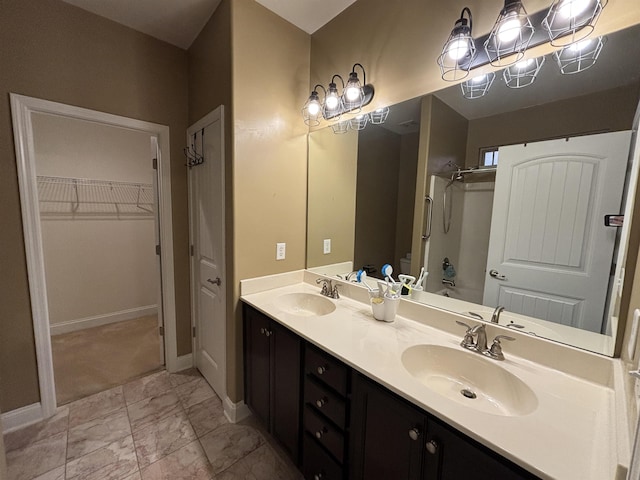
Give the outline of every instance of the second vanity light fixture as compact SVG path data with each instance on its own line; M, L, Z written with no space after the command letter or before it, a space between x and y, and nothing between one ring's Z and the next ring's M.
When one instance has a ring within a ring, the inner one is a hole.
M548 9L530 16L527 13L521 0L506 0L491 31L487 36L474 40L471 31L472 26L471 13L468 8L464 8L443 48L441 55L437 59L443 79L447 81L457 81L466 77L473 68L489 64L496 66L510 66L519 64L530 46L537 46L547 42L554 46L572 45L588 36L593 30L596 22L608 0L554 0ZM485 46L482 56L477 52L475 47L476 42ZM464 83L472 88L474 78ZM562 73L569 73L569 69L565 69L561 67ZM479 98L474 94L470 94L472 98Z
M356 114L360 112L361 108L373 101L374 89L372 85L366 83L366 73L364 68L359 62L353 65L346 84L340 75L334 74L327 89L319 84L315 86L303 108L302 112L305 123L310 126L318 126L322 119L329 120L339 119L344 114L349 113ZM320 88L325 96L321 102L318 92ZM342 95L338 90L337 79L342 85ZM362 84L360 81L357 69L362 73Z

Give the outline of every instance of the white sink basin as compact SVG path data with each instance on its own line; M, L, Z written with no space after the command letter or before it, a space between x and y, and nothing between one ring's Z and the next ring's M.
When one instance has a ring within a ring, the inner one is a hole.
M419 381L432 390L465 406L487 413L508 416L520 416L530 414L537 408L538 402L535 393L520 379L500 366L497 361L485 358L477 353L436 345L417 345L404 350L401 361L406 370Z
M278 308L287 313L294 315L307 317L316 316L322 316L333 312L336 308L335 304L329 299L318 294L306 293L291 293L281 295L276 298L274 303Z

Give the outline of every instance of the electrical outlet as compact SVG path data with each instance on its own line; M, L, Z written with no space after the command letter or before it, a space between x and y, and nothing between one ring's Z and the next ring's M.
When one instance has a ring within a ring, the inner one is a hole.
M276 246L276 260L284 260L286 255L286 243L277 243Z
M323 242L323 253L326 254L330 254L331 252L331 239L324 239Z

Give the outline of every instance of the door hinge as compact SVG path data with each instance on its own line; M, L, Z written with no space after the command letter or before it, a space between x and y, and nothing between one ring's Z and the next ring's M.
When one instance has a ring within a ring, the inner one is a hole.
M159 244L155 246L155 249L156 255L161 255L161 247Z
M152 168L155 170L159 169L158 168L158 160L157 158L153 158L152 161Z
M164 336L164 328L163 326L159 326L159 334L160 336Z
M192 328L192 337L195 338L196 336L196 328L194 325Z
M190 256L194 256L194 245L190 245Z

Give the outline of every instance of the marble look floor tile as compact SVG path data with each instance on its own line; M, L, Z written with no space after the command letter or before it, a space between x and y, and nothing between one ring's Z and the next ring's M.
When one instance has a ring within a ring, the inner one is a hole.
M187 414L197 436L201 437L222 425L229 424L228 420L224 415L223 407L222 403L218 397L216 396L188 408Z
M169 379L172 386L176 387L182 384L190 382L198 378L203 378L199 371L195 368L191 368L178 372L169 374Z
M135 432L133 437L140 468L144 468L197 439L185 412L181 411L173 415L166 417L151 425Z
M249 426L228 424L220 427L201 438L200 441L205 452L213 468L215 473L221 472L262 445L265 441L258 431Z
M162 394L152 397L143 400L127 407L132 429L134 432L154 423L165 417L176 413L182 409L178 396L173 391L169 391Z
M202 448L198 441L194 441L175 452L149 466L141 471L142 480L210 480L213 474L212 469Z
M68 426L69 412L69 408L65 406L58 408L55 415L45 420L9 433L4 436L5 450L7 452L21 448L50 436L66 431Z
M32 480L65 480L65 472L66 470L64 465L57 468L35 478Z
M265 444L255 450L248 455L238 461L230 467L214 477L217 480L271 480L275 479L282 480L302 480L304 476L294 467L284 462L268 444Z
M190 407L215 396L215 392L213 390L204 378L199 378L190 382L182 384L176 387L175 390L178 395L183 406L186 410Z
M9 480L24 480L31 479L64 465L67 440L67 431L44 438L23 448L8 452L6 456L7 462L7 472Z
M140 472L136 472L136 473L121 480L141 480L142 478Z
M71 461L67 463L66 470L66 476L67 480L92 480L96 479L105 480L119 480L135 474L138 470L138 465L132 438L131 436L127 436L89 454Z
M124 408L115 412L70 429L68 436L67 460L71 460L82 456L104 447L113 442L127 436L131 435L131 430L127 410Z
M74 427L103 416L122 408L125 407L122 385L90 396L76 401L69 404L69 428Z
M126 384L123 387L124 395L127 406L128 405L135 403L146 398L152 397L165 392L172 388L169 378L169 375L165 370L157 373L147 376Z

